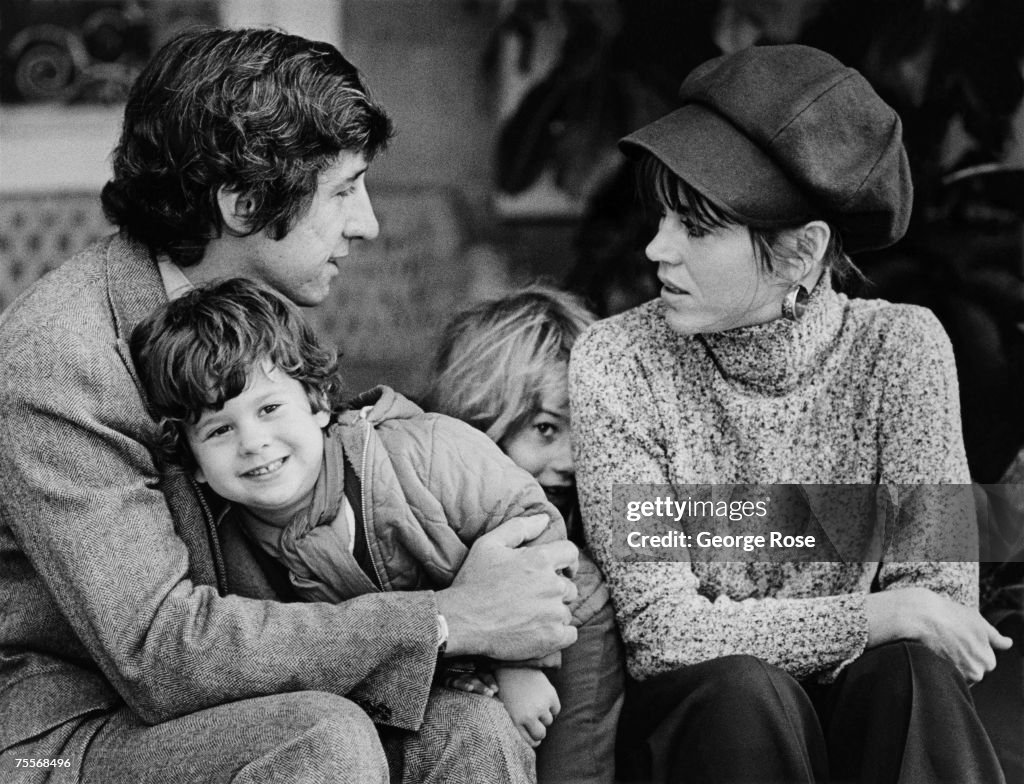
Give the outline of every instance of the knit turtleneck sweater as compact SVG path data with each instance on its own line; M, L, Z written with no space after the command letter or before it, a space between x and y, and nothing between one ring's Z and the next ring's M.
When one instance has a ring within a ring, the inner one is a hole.
M727 484L766 483L924 485L970 482L961 434L956 376L949 340L929 310L877 301L851 300L832 290L826 277L812 292L805 318L797 323L782 320L700 336L681 336L669 329L660 300L595 324L574 347L569 375L578 485L587 541L609 583L633 676L642 679L689 664L736 653L755 655L799 678L815 676L826 681L863 652L868 637L863 598L868 591L913 586L927 587L970 606L977 601L977 564L940 562L897 562L883 555L882 562L732 563L713 562L629 563L622 558L623 525L611 499L614 484ZM923 552L944 534L925 511L908 531L909 551Z

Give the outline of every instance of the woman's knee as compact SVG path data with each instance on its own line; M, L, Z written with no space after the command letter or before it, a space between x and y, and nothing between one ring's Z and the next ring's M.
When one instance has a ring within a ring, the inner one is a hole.
M800 690L799 684L785 672L757 657L749 655L729 655L702 664L700 689L708 699L726 703L752 706L760 704L777 702L780 694Z
M674 716L687 725L703 727L708 734L744 732L746 723L771 723L773 717L806 713L807 697L798 683L784 671L750 655L731 655L685 667L631 687L628 691L626 720L644 726Z
M950 685L960 685L966 691L966 683L951 661L920 643L908 641L899 641L867 650L850 666L846 677L847 683L865 695L873 693L884 694L887 701L892 704L901 699L910 699L915 688L931 689L932 685L945 684L942 688L947 691Z

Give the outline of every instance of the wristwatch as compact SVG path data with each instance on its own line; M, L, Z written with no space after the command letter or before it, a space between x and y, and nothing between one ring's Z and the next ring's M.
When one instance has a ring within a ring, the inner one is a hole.
M445 618L441 613L436 614L437 628L437 649L439 657L445 653L449 636L449 630L447 622Z

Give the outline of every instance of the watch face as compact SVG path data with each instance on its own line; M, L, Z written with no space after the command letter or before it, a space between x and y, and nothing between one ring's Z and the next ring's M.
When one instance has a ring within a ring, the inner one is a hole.
M447 644L449 633L447 622L444 616L440 614L437 614L437 646L440 653L443 653Z

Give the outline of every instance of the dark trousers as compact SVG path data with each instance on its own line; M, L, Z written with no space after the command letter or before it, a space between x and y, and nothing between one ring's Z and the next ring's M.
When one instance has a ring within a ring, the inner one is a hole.
M951 663L920 644L901 642L870 649L844 670L836 682L826 686L798 682L783 671L751 656L735 655L685 667L641 683L629 682L618 738L619 780L625 782L678 782L688 784L781 784L814 783L913 784L929 782L996 784L1004 780L994 750L978 719L967 685Z

